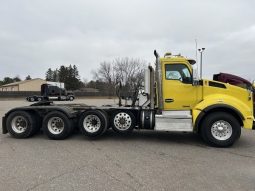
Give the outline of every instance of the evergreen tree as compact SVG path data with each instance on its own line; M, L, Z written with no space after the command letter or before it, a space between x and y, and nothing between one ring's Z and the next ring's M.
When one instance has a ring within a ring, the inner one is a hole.
M75 65L70 65L67 67L61 65L60 68L53 71L49 68L46 73L46 80L51 81L53 81L65 83L65 86L67 90L76 90L82 87L83 85L83 84L80 80L78 69Z
M61 67L60 65L60 68L58 72L59 80L61 82L66 82L68 78L69 74L68 76L68 68L62 65Z
M49 68L46 73L46 81L54 81L54 73L51 68Z
M24 79L27 80L31 80L32 79L30 75L29 75Z
M3 85L6 84L13 83L15 81L13 79L9 77L5 77L3 80Z
M72 73L73 71L73 76L78 79L80 79L79 72L78 71L78 67L77 69L76 65L74 65L72 71L73 69Z
M18 82L21 81L20 77L18 76L14 77L13 80L14 82Z
M56 69L53 71L52 80L52 81L56 81L55 82L59 81L59 74L58 69Z

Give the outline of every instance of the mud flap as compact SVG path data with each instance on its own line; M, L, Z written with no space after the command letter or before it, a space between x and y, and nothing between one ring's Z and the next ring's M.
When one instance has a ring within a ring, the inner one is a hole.
M3 134L7 134L8 133L6 125L6 119L4 116L2 119L2 132Z

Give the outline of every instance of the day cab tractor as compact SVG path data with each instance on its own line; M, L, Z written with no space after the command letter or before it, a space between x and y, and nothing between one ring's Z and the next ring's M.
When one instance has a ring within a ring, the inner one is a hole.
M241 136L241 128L250 129L254 129L253 102L253 95L251 91L226 83L210 80L197 80L193 77L195 60L189 59L179 55L175 56L168 53L161 59L155 50L154 54L156 58L155 67L150 66L145 70L144 91L139 94L137 103L131 106L127 105L123 106L105 105L98 107L81 104L55 104L51 102L40 102L24 107L19 107L12 109L4 115L2 122L3 134L8 133L17 138L26 138L32 136L41 128L50 139L65 139L71 134L74 128L78 128L85 135L89 137L99 137L105 133L107 129L111 128L119 133L129 133L135 129L142 129L158 131L183 132L191 132L199 134L206 143L213 146L222 147L227 147L232 145Z
M48 101L52 100L53 101L72 101L76 98L75 97L73 93L73 92L68 91L64 88L59 87L55 85L47 84L42 84L41 87L41 95L32 95L27 97L26 100L30 102L40 101L44 101L44 100Z

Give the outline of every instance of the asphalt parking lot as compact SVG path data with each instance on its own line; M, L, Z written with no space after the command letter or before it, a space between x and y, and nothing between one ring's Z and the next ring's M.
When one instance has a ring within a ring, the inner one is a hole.
M242 135L239 141L235 145L230 148L215 148L206 146L196 134L172 133L145 131L136 131L132 134L128 136L121 136L109 130L104 136L97 140L91 140L77 133L65 140L59 141L49 140L46 136L41 133L28 139L15 139L7 135L0 134L0 190L8 191L37 190L57 190L61 191L80 190L152 190L158 191L163 190L214 190L239 190L255 190L255 131L247 130L242 130ZM22 100L2 100L0 103L0 116L2 117L9 109L17 106L28 105L29 103ZM83 99L74 101L94 105L98 105L116 102L116 100L104 99Z

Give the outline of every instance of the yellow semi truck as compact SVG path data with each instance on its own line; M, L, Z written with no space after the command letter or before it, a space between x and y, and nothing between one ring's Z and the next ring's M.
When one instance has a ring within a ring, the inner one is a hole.
M2 125L4 134L8 133L17 138L26 138L32 136L41 128L48 137L52 139L65 139L71 134L74 128L78 128L85 135L91 137L100 137L109 127L120 133L125 133L130 132L134 129L143 129L159 131L182 132L191 132L198 133L207 144L220 147L227 147L232 145L241 135L241 128L254 129L253 96L251 91L225 83L209 80L196 80L193 76L194 71L192 66L196 60L188 59L180 55L174 56L168 53L161 59L155 50L154 54L156 58L155 67L150 66L145 70L144 91L138 95L138 103L134 106L106 106L96 107L79 104L64 104L58 105L51 102L40 102L24 107L20 107L12 109L4 115Z

